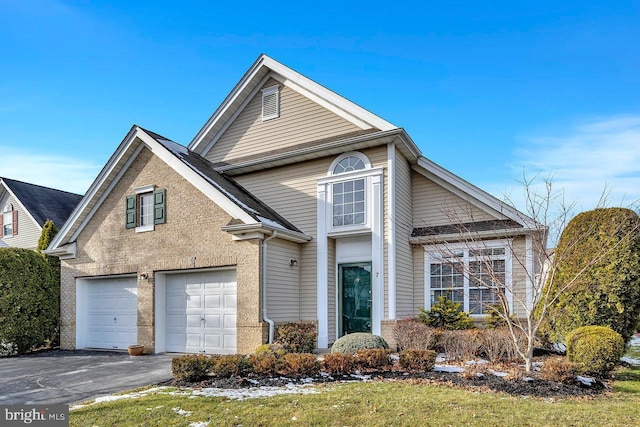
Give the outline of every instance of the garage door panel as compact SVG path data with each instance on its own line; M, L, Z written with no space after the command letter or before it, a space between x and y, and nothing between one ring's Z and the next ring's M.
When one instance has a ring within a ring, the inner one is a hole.
M167 275L167 351L183 352L228 353L236 353L236 341L235 318L237 308L236 295L235 271L211 271L207 272ZM225 320L225 316L233 316L232 320ZM229 335L225 340L224 334Z
M226 329L232 329L235 331L236 326L237 316L231 314L227 314L223 316L223 328Z
M137 342L137 290L135 278L103 278L105 279L87 280L86 285L86 340L88 347L112 349L122 349Z

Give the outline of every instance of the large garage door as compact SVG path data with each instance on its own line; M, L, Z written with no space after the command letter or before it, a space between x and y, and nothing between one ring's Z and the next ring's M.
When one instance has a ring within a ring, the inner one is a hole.
M87 281L87 347L94 348L117 349L125 349L130 345L137 344L137 288L136 277L131 278L116 278L91 280Z
M168 275L166 288L167 296L166 321L167 327L166 350L170 352L224 354L234 354L236 350L236 320L237 314L236 291L236 275L234 270L224 270Z

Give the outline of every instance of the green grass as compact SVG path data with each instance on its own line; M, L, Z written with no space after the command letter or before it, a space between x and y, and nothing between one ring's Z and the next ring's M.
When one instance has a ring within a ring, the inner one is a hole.
M395 382L377 382L316 386L320 393L307 395L285 395L240 401L221 398L194 398L157 393L142 397L92 405L71 412L70 426L187 426L193 422L209 421L209 426L281 426L285 425L350 426L480 425L493 426L583 426L640 425L640 367L620 370L617 374L613 392L595 398L550 400L531 398L512 397L499 394L474 392L437 385L423 385ZM176 407L193 413L188 416L176 414L172 409Z

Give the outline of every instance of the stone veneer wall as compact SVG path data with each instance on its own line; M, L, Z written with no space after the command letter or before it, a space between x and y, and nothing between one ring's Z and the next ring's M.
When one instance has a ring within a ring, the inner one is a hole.
M155 342L154 280L156 272L231 266L236 266L238 307L237 330L237 347L239 353L250 353L268 338L268 325L261 321L260 265L261 249L260 239L233 242L230 235L220 230L233 218L229 215L146 148L140 153L77 238L77 258L62 261L61 294L61 349L74 349L76 344L76 278L83 277L136 274L138 278L138 343L145 345L145 352L154 352ZM133 229L125 229L124 205L126 196L134 193L134 188L153 184L166 190L166 223L157 225L154 231L138 233ZM141 272L149 274L147 279L140 279Z

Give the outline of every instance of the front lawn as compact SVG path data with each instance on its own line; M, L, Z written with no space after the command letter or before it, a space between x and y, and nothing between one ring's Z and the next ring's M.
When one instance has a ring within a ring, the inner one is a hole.
M615 425L640 425L640 367L622 368L617 373L613 391L597 397L574 399L548 399L513 397L489 392L471 391L439 385L389 381L361 382L310 386L319 393L309 394L280 395L271 397L235 400L224 397L193 397L190 393L168 394L172 389L166 389L140 397L90 405L71 411L70 426L206 426L240 426L323 425L348 426L481 425L519 426L570 425L574 426Z

